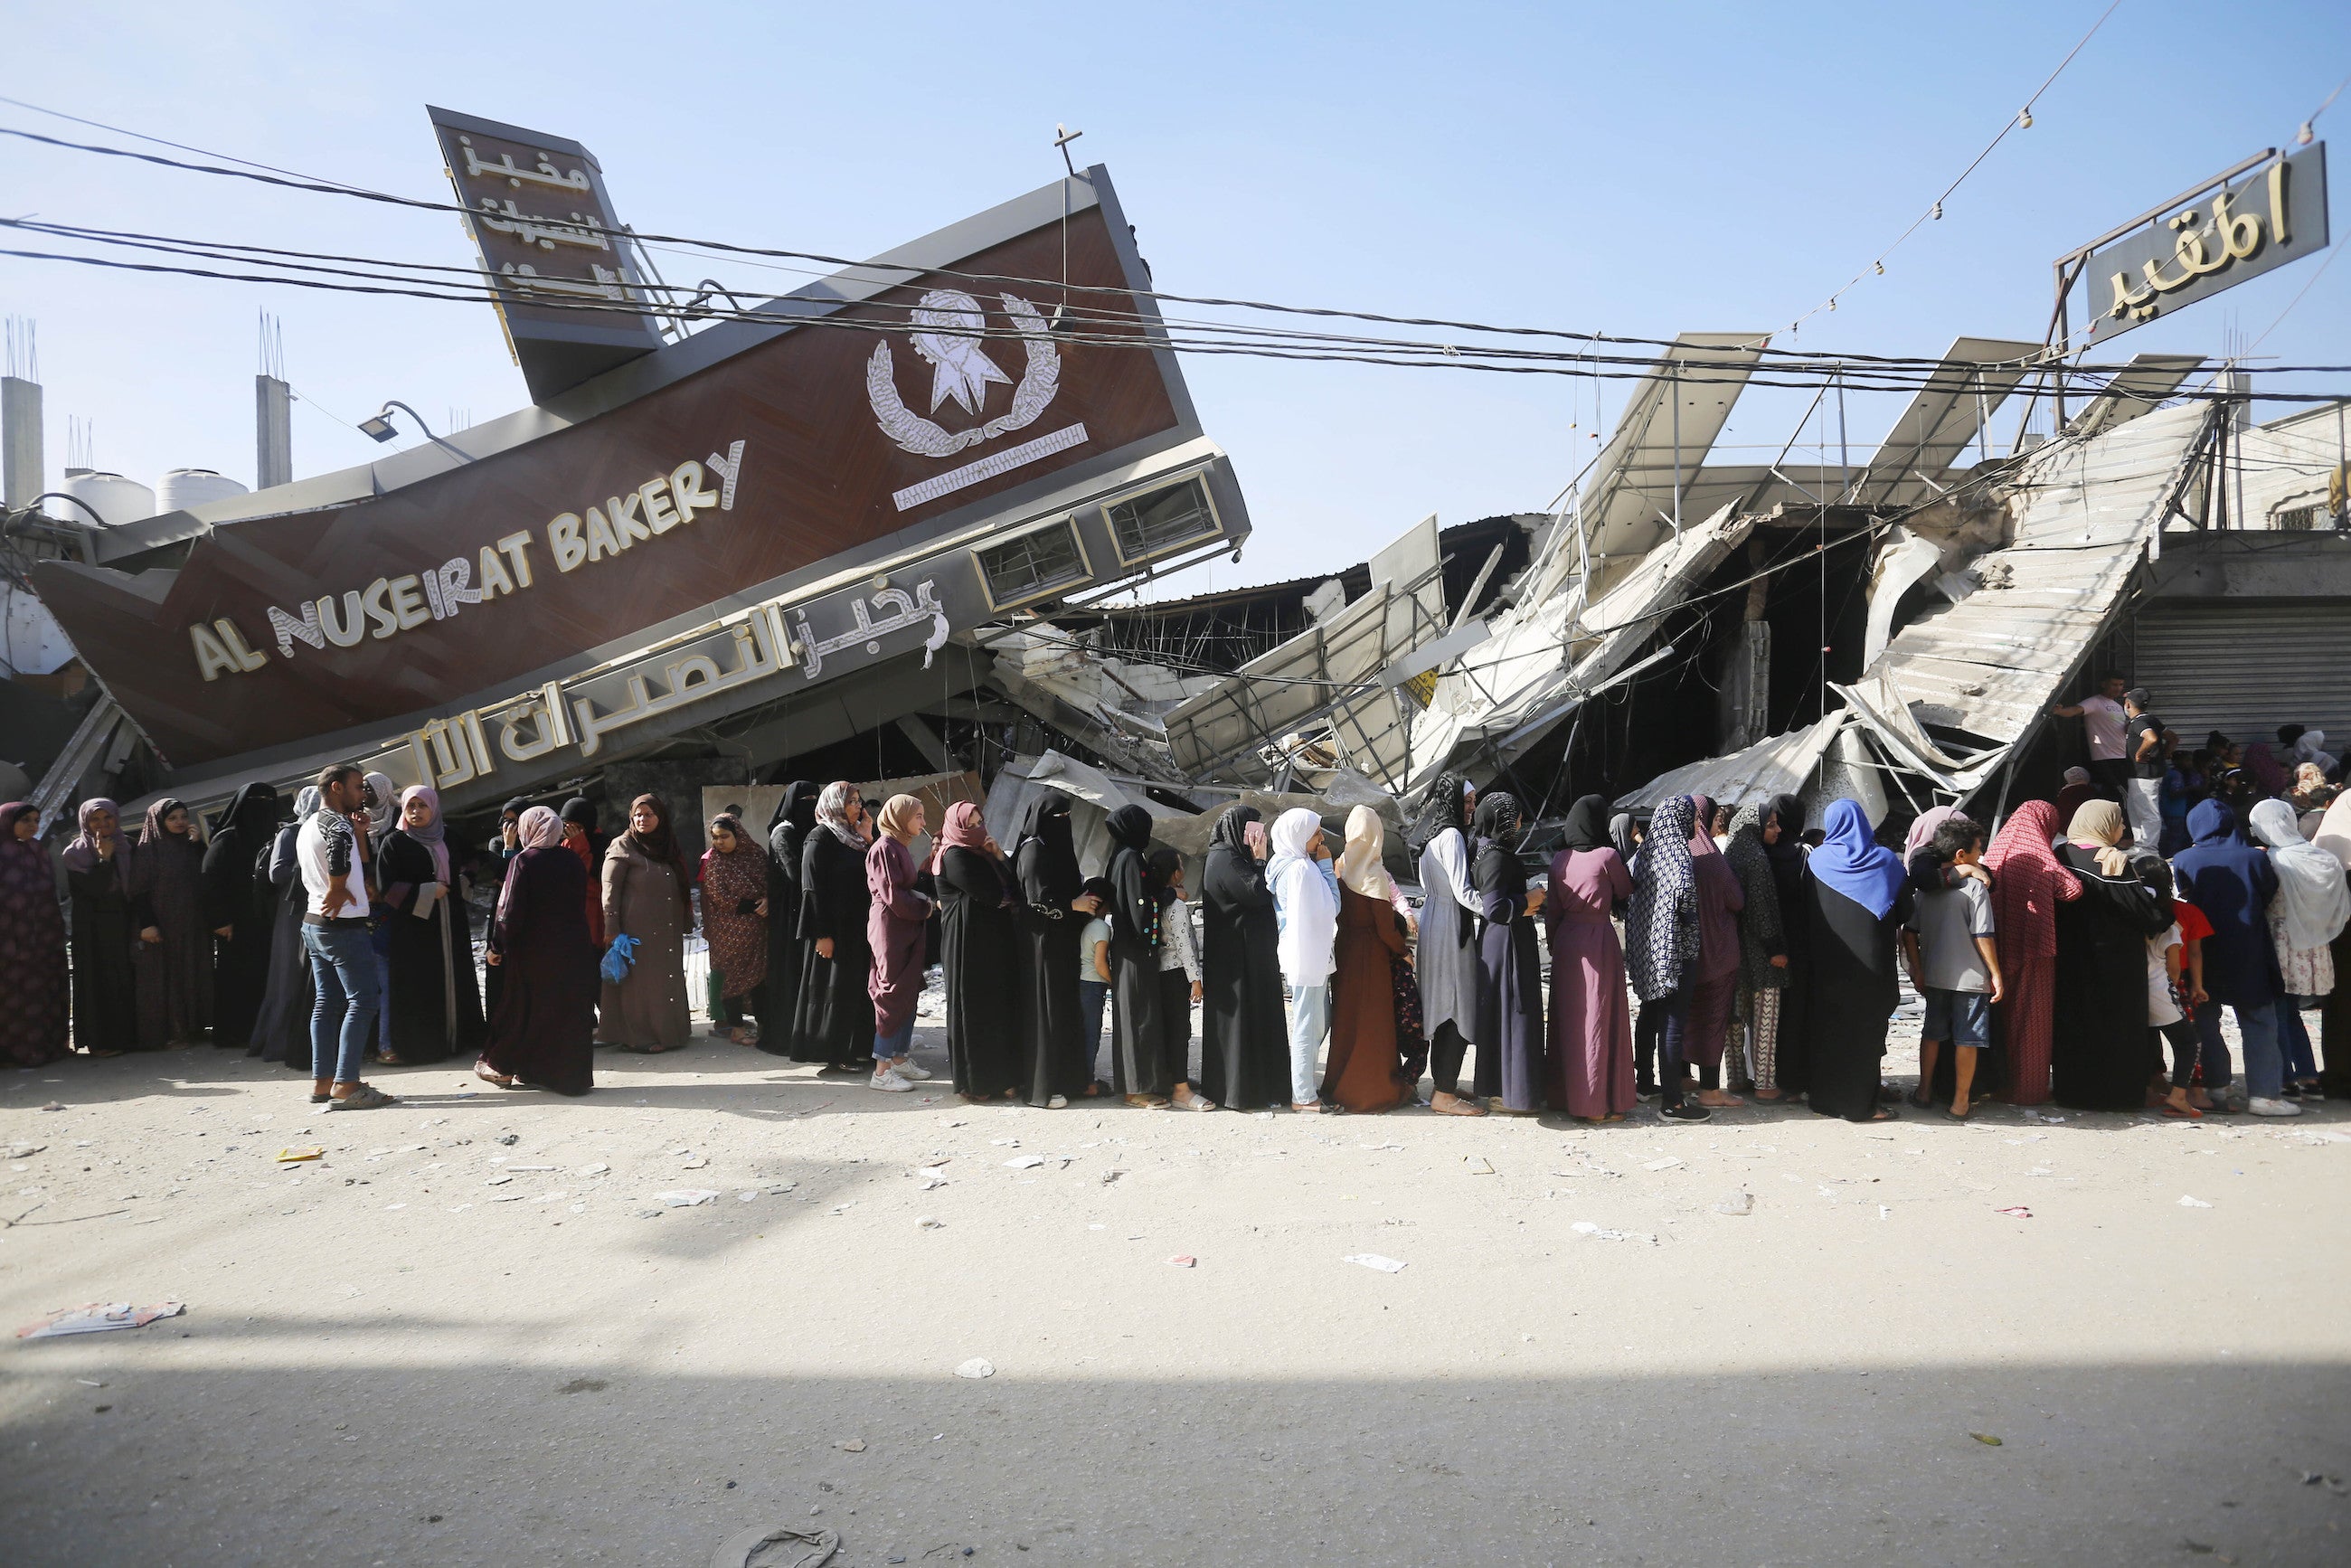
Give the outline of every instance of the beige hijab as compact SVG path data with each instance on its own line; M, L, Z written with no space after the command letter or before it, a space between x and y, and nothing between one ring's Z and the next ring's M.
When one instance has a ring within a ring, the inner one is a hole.
M1382 819L1371 806L1359 804L1353 809L1347 821L1344 848L1335 861L1334 870L1340 883L1362 895L1384 904L1393 901L1394 885L1383 864L1384 830Z
M2128 855L2118 846L2127 825L2120 807L2112 800L2098 799L2085 802L2077 809L2066 831L2069 841L2079 847L2096 851L2100 874L2110 878L2123 876L2128 868Z
M916 835L914 824L923 809L922 801L914 796L901 794L891 797L882 808L877 821L882 831L903 843L909 843Z

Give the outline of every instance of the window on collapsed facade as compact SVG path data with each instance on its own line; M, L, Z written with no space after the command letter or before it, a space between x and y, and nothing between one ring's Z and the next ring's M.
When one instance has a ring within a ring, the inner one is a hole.
M2325 509L2317 505L2307 505L2302 507L2282 510L2275 514L2274 525L2279 530L2308 531L2315 528Z
M1113 502L1102 508L1123 564L1136 564L1187 544L1217 536L1221 529L1203 480L1196 476L1173 486Z
M992 607L999 609L1029 601L1088 579L1092 573L1072 523L1065 518L974 551Z

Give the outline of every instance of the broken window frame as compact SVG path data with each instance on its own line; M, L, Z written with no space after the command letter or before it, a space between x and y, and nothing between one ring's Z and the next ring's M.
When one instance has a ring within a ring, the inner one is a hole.
M970 556L979 585L991 611L1001 612L1052 598L1093 580L1095 574L1083 534L1074 516L1065 515L1047 519L971 548ZM1040 579L1008 594L1002 591L987 559L1058 528L1068 538L1076 569Z
M1224 536L1225 528L1204 467L1170 480L1161 476L1151 484L1106 499L1097 507L1114 555L1123 567L1133 568L1186 550ZM1131 554L1115 514L1120 507L1138 506L1188 486L1196 492L1207 526L1205 529L1155 543L1146 540L1139 552Z

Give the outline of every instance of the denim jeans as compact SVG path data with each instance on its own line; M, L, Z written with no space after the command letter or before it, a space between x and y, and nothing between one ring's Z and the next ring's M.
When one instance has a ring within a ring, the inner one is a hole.
M1081 1006L1081 1043L1083 1053L1086 1077L1091 1082L1098 1079L1097 1065L1099 1061L1103 1015L1111 989L1109 982L1081 978L1079 984Z
M2275 1000L2274 1009L2279 1048L2283 1059L2282 1082L2305 1082L2316 1080L2318 1072L2311 1041L2301 1014L2302 998L2281 994Z
M880 1064L909 1054L915 1026L914 1019L910 1019L901 1030L885 1035L877 1030L872 1053L878 1068Z
M2232 1007L2242 1039L2244 1079L2249 1098L2276 1099L2281 1095L2283 1075L2274 1003L2266 1003L2248 1008ZM2203 1085L2209 1092L2216 1092L2231 1082L2229 1054L2220 1034L2220 1002L2202 1004L2196 1022L2203 1048Z
M1308 987L1292 987L1289 1035L1293 1104L1304 1104L1319 1099L1316 1079L1317 1056L1329 1030L1330 987L1327 983Z
M1656 1085L1661 1094L1661 1107L1677 1107L1684 1102L1682 1090L1687 1025L1693 991L1687 987L1668 996L1643 1002L1640 1016L1646 1022L1653 1011L1658 1016L1654 1033L1656 1043Z
M321 925L304 922L301 936L314 982L315 998L310 1024L314 1078L347 1083L360 1081L362 1054L374 1032L381 1007L376 959L365 924L355 922Z

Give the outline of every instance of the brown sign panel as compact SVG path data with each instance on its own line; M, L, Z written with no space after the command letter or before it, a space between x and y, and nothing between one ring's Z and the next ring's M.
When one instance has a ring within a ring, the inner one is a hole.
M877 292L813 285L790 305L812 319L791 328L720 326L614 374L658 385L578 423L374 497L335 507L231 522L197 538L181 570L138 577L78 564L43 563L37 585L87 661L176 768L408 717L564 674L636 644L629 639L758 585L822 579L820 564L861 546L919 544L930 534L985 521L988 498L1081 465L1091 472L1198 435L1175 364L1141 319L1095 319L1080 337L1047 329L1064 262L1059 187L1048 220ZM1067 221L1067 264L1074 309L1131 311L1137 270L1103 171L1092 171L1105 207L1090 200ZM664 366L702 366L663 380Z
M583 147L568 140L427 106L444 162L515 356L534 401L543 402L590 377L660 347L662 340L650 314L630 314L624 308L646 303L599 166ZM567 308L580 303L594 304L593 311Z

